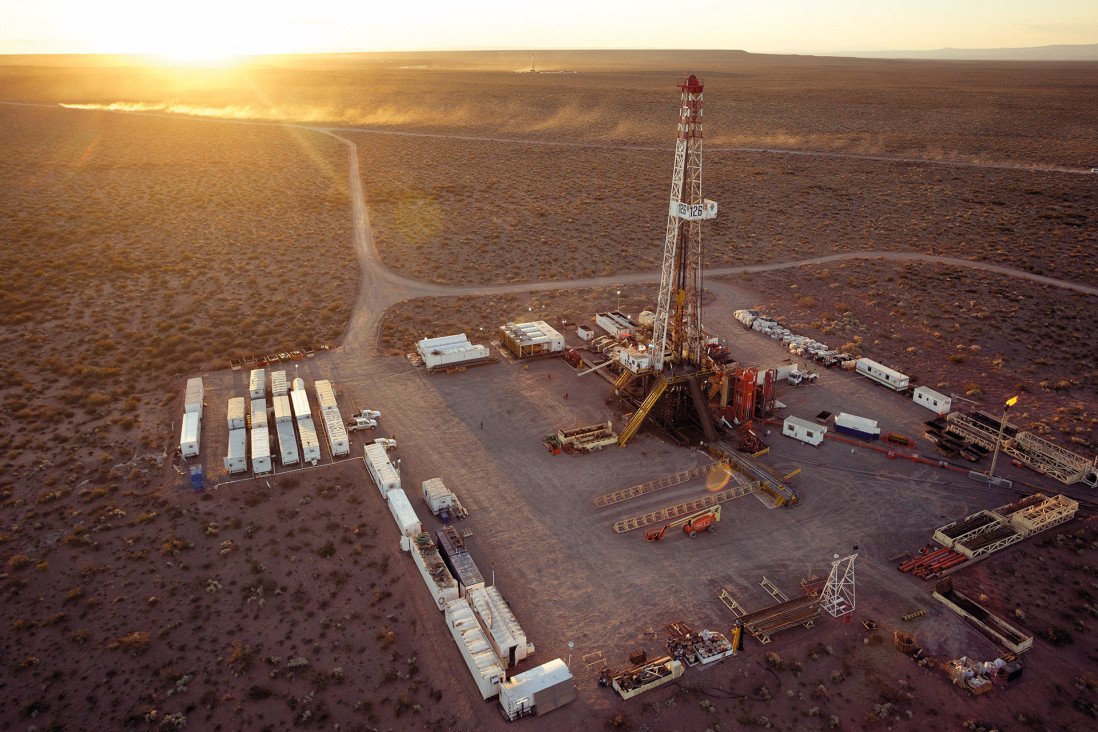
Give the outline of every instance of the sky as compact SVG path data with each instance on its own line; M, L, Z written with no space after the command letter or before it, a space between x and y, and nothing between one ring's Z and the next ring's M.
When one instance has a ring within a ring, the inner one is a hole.
M478 49L735 49L758 53L782 53L1020 47L1098 42L1098 0L723 0L690 0L683 2L644 0L534 0L503 2L484 0L418 0L414 3L370 0L13 0L0 0L0 53L150 53L197 60L235 54Z

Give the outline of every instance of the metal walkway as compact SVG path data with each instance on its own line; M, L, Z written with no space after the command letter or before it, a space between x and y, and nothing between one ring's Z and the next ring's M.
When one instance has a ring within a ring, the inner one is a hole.
M758 491L760 486L760 482L756 481L743 485L739 485L721 492L710 494L694 500L619 521L612 525L612 529L617 533L624 533L656 523L664 523L678 517L704 509Z
M698 467L641 484L596 497L593 502L596 508L600 508L667 488L705 476L718 469L729 470L728 466L722 462Z

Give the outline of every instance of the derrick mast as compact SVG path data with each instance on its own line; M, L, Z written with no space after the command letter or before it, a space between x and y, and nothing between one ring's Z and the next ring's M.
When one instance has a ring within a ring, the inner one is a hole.
M674 164L659 293L650 345L618 353L624 371L614 386L614 394L637 406L619 437L619 444L624 446L650 414L668 430L681 435L688 422L696 422L710 441L717 436L705 401L706 381L714 372L706 363L704 337L701 320L702 264L701 222L716 217L717 203L702 198L703 102L703 82L693 74L678 82L681 95Z
M694 74L680 81L681 98L679 119L659 296L653 328L652 351L655 370L662 370L659 358L661 354L669 355L671 364L684 363L700 367L704 353L701 327L702 257L701 221L716 217L717 203L702 198L703 132L703 83Z

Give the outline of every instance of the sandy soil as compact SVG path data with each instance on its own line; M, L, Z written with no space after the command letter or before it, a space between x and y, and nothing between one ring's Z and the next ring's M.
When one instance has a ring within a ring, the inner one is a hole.
M957 574L957 583L1038 636L1021 681L977 699L950 685L934 666L917 667L889 647L892 629L908 630L937 662L966 653L987 660L1000 652L929 597L929 584L897 572L886 558L924 546L935 526L1012 500L950 471L829 444L817 452L773 435L769 462L783 474L800 467L798 507L772 510L752 496L727 505L720 532L691 541L679 535L656 545L609 531L613 520L705 493L693 482L610 509L594 509L596 495L705 463L706 457L643 432L629 447L577 458L549 455L539 440L554 428L621 418L598 374L579 377L561 362L502 363L458 374L429 377L401 357L379 358L376 337L387 333L394 351L403 335L381 329L378 307L415 290L371 260L372 244L354 229L363 270L358 291L342 288L343 309L357 303L341 347L291 365L296 376L333 379L343 409L371 407L383 411L382 435L396 436L406 485L441 475L469 507L474 556L494 579L538 650L519 670L558 656L570 661L580 695L572 705L525 725L544 729L776 727L787 729L881 727L1082 728L1095 717L1093 574L1098 536L1082 519ZM73 279L71 294L109 304L77 317L44 300L15 302L1 333L13 347L4 366L5 477L0 482L3 641L0 720L12 728L192 728L503 729L493 704L480 702L460 656L407 556L397 550L397 530L359 460L255 480L228 483L219 462L225 448L224 400L243 393L246 374L208 366L222 348L277 348L286 307L254 322L216 319L223 306L189 325L225 329L223 344L191 357L186 332L170 316L190 302L180 295L149 297L145 284L111 292ZM355 280L348 231L315 222L346 220L346 150L328 137L278 185L283 196L304 177L311 181L305 210L266 196L271 164L289 154L286 143L229 124L204 153L193 121L119 121L91 112L51 112L99 119L53 168L41 164L60 143L23 136L6 162L19 183L4 192L21 206L61 184L59 220L101 228L71 238L99 245L80 261L126 268L128 256L172 257L170 246L113 249L145 230L119 221L147 221L163 243L192 235L202 216L174 212L167 202L206 200L195 184L212 154L228 203L196 256L207 276L190 281L214 297L236 287L230 233L253 230L252 248L268 257L304 251L314 264L317 240L346 248L339 279L311 276L325 286ZM599 667L620 667L635 647L658 653L662 623L678 620L725 631L732 618L716 598L726 588L749 610L771 602L759 584L764 576L789 595L856 543L860 605L850 625L829 619L780 635L767 647L750 640L742 655L628 703L595 684ZM484 78L463 73L417 77L416 84L447 82L420 117L375 119L388 129L566 134L644 141L648 132L607 128L622 113L608 101L575 126L566 112L578 97L566 78L503 76L506 84L540 84L537 105L504 93L488 102L524 113L489 117L472 105L465 123L439 115ZM169 86L161 73L49 72L4 67L6 99L112 103L136 88L202 105L239 103L224 75ZM150 358L122 358L162 322L181 374L205 368L207 412L202 448L209 490L194 495L170 455L184 377L170 378L171 394L141 378ZM1092 151L1075 136L1072 150L1031 144L1017 131L1082 70L1067 65L1049 86L1010 82L995 98L1024 95L1026 110L977 146L943 134L955 154L1070 163ZM845 407L912 434L926 417L921 408L841 372L825 372L819 384L780 395L795 414ZM713 281L708 322L744 362L774 363L788 354L730 320L731 310L765 302L770 287ZM951 78L962 86L1005 82L998 65L914 65L923 74L909 100L869 116L880 128L924 108L931 79ZM610 306L611 282L574 303L560 293L497 302L451 301L487 320L524 304L555 320ZM821 63L830 76L798 81L806 101L829 84L872 99L852 78L884 95L903 70L886 62ZM171 184L179 169L148 172L165 130L196 142L189 177ZM74 193L97 171L120 180L161 180L165 193L105 189L85 216ZM584 77L593 90L636 86L641 106L666 97L665 75ZM756 90L798 79L814 62L751 62L748 68ZM312 74L277 69L257 72L264 94L326 88ZM858 115L848 115L820 146L869 153L868 141L843 136ZM45 114L4 106L5 139ZM926 145L914 132L881 139L882 150L908 154ZM1006 476L1049 493L1063 486L1006 465ZM82 335L117 313L112 348ZM63 241L34 222L7 220L48 246ZM295 309L338 329L347 310ZM1085 102L1055 122L1073 129L1094 112ZM391 69L379 74L375 95L408 76ZM962 113L1002 118L958 93ZM42 277L22 258L11 284ZM86 378L105 378L104 399L89 399ZM126 218L111 213L112 200L129 200ZM764 123L779 112L764 104L753 108ZM307 224L299 231L278 231L289 217ZM816 100L828 109L848 109L826 94ZM898 618L917 608L928 614L908 624ZM629 292L622 307L639 307L642 293ZM364 185L377 183L362 152ZM148 266L164 282L180 271ZM61 246L50 265L65 264L69 250ZM94 371L118 363L135 374ZM113 411L131 399L137 416ZM881 627L874 635L859 624L868 617ZM99 167L80 166L88 149ZM115 174L123 163L141 174ZM643 120L664 117L652 106Z

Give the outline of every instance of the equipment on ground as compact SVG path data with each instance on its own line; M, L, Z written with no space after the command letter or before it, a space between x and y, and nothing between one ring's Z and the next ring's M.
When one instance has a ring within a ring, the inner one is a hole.
M681 525L685 533L692 538L702 531L716 532L716 523L720 521L721 508L719 504L689 515L667 524L657 530L646 532L645 537L646 541L653 542L661 541L667 529Z

